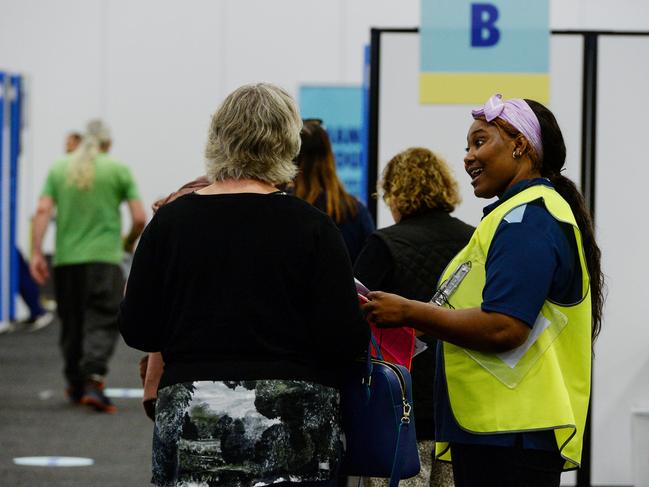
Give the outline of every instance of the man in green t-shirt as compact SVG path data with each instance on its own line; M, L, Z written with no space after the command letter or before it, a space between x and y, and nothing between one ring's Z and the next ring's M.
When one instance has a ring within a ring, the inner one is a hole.
M48 266L42 252L42 242L52 215L56 208L56 246L54 258L54 276L58 313L62 324L60 342L65 364L64 372L68 385L66 392L72 402L90 405L99 411L114 412L116 408L103 392L108 361L113 353L118 336L117 316L125 280L120 265L125 251L132 252L136 241L145 226L146 215L130 170L125 165L107 156L111 143L109 131L101 121L91 121L80 145L73 153L55 162L50 169L39 201L34 223L32 239L33 249L30 270L35 280L42 284L49 276ZM130 232L122 240L120 206L123 201L128 204L132 222Z

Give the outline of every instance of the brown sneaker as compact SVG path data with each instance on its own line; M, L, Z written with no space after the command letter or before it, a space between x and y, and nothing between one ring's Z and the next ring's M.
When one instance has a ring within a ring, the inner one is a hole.
M85 391L80 400L80 403L93 407L98 411L108 413L114 413L118 410L116 407L104 393L104 384L101 382L91 380L86 383Z

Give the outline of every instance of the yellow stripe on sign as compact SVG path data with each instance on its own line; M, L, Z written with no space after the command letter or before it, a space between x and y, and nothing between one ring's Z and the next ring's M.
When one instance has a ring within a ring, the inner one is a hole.
M512 73L420 73L420 104L483 104L488 98L497 93L501 93L505 99L516 98L528 98L547 104L549 100L549 74Z

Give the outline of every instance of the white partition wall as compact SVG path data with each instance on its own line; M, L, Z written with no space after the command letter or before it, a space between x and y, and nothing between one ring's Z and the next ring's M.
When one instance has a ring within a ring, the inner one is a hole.
M419 16L419 0L335 0L324 2L297 0L193 0L186 2L166 0L111 1L107 0L3 1L0 28L0 66L26 74L29 83L22 158L19 243L24 252L29 248L28 221L34 209L50 164L61 154L67 131L82 130L89 119L101 116L110 126L115 140L110 153L131 167L146 206L204 172L203 152L211 114L230 91L242 84L264 81L279 84L294 94L300 84L360 84L363 72L363 46L367 43L370 25L417 24Z
M400 151L412 146L426 147L445 157L459 182L463 201L453 215L473 225L478 224L487 201L478 199L473 194L470 179L464 170L463 158L466 145L466 134L472 122L470 111L473 105L420 105L418 100L419 52L419 34L413 31L380 31L378 101L378 176L391 158ZM580 178L581 113L582 95L582 37L573 35L553 35L551 45L551 106L562 128L568 149L567 176L578 182ZM382 227L393 223L389 210L380 200L377 206L377 226Z
M464 105L431 105L423 106L419 104L419 34L412 32L385 32L380 35L378 126L378 172L379 178L387 163L395 154L409 147L420 146L428 148L445 158L451 167L460 185L463 203L456 209L455 215L464 220L475 225L480 219L483 202L478 200L473 196L469 178L464 171L463 160L467 131L471 123L470 111L472 107ZM377 207L377 226L382 227L392 224L393 220L389 210L383 201L379 200Z
M649 177L649 158L645 152L649 129L649 36L603 36L599 36L596 168L596 225L608 290L602 331L595 350L593 402L593 485L632 485L632 458L635 452L631 448L631 413L634 408L649 409L649 327L646 304L649 297L647 278L649 271L647 223L649 219L645 194ZM645 472L649 472L649 452L644 451Z

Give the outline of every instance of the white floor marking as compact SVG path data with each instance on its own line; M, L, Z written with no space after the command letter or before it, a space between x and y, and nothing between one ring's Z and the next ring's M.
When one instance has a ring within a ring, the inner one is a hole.
M54 392L51 390L44 390L38 393L39 400L47 400L51 399L54 395Z
M76 457L42 456L44 457L18 457L13 459L13 462L17 465L28 466L51 467L73 467L90 466L94 464L94 460L90 458Z
M141 399L143 396L143 389L133 388L107 388L103 391L107 397L116 398L137 398Z

